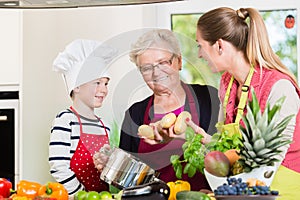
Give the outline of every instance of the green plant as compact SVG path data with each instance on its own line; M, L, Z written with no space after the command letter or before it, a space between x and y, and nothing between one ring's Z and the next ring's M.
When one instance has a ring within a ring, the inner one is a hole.
M186 134L186 141L182 146L183 152L183 156L181 157L178 155L172 155L170 159L171 162L175 171L176 176L179 180L180 179L182 178L182 174L188 174L189 177L193 177L197 171L203 173L204 165L204 158L207 151L206 147L201 143L203 136L199 134L195 134L193 130L189 127L188 127L185 134Z
M285 97L279 98L271 109L269 103L267 103L265 110L262 115L260 108L259 103L254 90L251 90L252 94L252 101L249 101L247 107L247 114L242 119L246 127L240 126L242 135L242 139L243 145L240 150L240 158L239 162L242 166L244 168L244 172L250 172L253 168L257 168L263 165L269 166L273 166L275 162L280 161L275 157L282 152L279 148L290 143L291 143L291 138L286 138L282 133L285 129L291 119L295 115L290 115L286 117L280 121L278 121L279 112L284 101Z
M205 146L211 151L219 151L224 152L231 149L235 149L239 150L243 143L242 143L240 135L237 133L235 133L229 136L226 130L222 132L213 134L212 139L211 137L211 142L210 142Z

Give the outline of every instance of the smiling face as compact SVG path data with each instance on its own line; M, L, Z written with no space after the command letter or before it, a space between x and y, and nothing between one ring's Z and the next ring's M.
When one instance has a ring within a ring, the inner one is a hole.
M137 57L137 64L146 83L153 92L157 94L162 93L168 90L172 90L180 84L179 71L181 68L181 58L176 57L170 52L165 50L154 48L149 48Z
M93 109L101 107L104 99L107 96L108 90L107 86L108 84L109 79L105 77L101 77L103 78L96 79L94 80L84 84L76 88L76 92L77 94L76 98L79 98L81 101L83 103L88 107Z
M222 58L224 51L220 40L219 40L212 45L208 42L203 39L199 30L197 30L196 35L196 40L198 44L198 56L199 58L203 58L214 73L225 71L224 70L222 66L222 63L224 63L224 59L223 61Z

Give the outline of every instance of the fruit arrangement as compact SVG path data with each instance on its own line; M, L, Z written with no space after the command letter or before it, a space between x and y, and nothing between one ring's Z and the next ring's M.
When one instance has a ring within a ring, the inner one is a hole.
M170 160L176 173L177 178L181 178L182 173L188 173L191 178L197 171L204 173L212 189L216 189L216 184L226 184L226 179L231 180L241 178L245 180L249 178L257 178L266 185L252 186L243 184L247 192L243 190L243 194L255 194L266 193L272 193L268 187L272 181L276 172L275 163L279 161L277 158L281 152L280 147L291 143L291 138L286 138L282 133L293 116L288 116L281 120L278 119L281 106L285 98L283 97L277 100L272 108L267 104L263 113L261 112L258 100L252 89L252 100L248 102L246 115L242 118L244 126L240 126L240 133L229 133L225 131L214 134L210 143L203 145L200 142L202 138L198 134L192 133L187 128L186 135L186 141L182 147L184 153L181 161L179 155L172 155ZM188 168L182 168L184 162ZM236 182L235 184L242 185L242 182Z
M235 179L237 178L227 178L227 184L220 185L215 191L214 189L214 194L215 196L222 195L278 195L279 193L278 191L272 190L271 191L270 187L263 185L250 185L248 181L247 182L243 182L241 178Z

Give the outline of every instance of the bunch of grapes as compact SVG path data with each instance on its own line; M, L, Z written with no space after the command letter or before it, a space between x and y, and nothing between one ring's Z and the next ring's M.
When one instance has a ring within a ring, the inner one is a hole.
M241 178L235 179L237 178L227 178L227 183L225 183L217 188L214 192L215 195L277 195L280 193L279 192L274 190L270 190L270 187L266 186L257 186L249 187L247 183L242 181L242 179Z

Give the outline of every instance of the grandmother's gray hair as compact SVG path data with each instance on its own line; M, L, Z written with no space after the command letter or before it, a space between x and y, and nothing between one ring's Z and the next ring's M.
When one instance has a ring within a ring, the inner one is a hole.
M137 66L137 57L147 50L148 49L152 48L164 50L168 51L174 55L175 57L179 57L181 56L181 52L179 42L174 33L171 31L167 29L155 29L145 33L141 36L138 39L131 47L131 49L129 55L131 62L135 63Z

